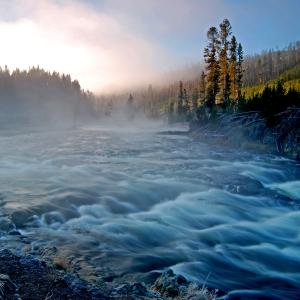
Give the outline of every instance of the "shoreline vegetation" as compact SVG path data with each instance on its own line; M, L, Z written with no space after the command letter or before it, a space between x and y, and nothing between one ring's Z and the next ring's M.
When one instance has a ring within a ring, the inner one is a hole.
M207 33L208 44L204 51L204 60L206 64L206 73L202 72L199 88L194 88L191 98L180 80L176 111L172 102L168 111L168 122L172 123L180 120L187 120L190 124L190 132L195 136L217 137L217 141L224 143L228 142L237 147L248 144L256 145L261 149L265 149L283 155L287 155L296 159L300 160L300 92L292 85L288 86L285 83L299 75L296 67L280 76L278 80L266 84L250 96L248 90L243 90L244 64L244 57L242 45L237 43L236 37L232 33L232 26L225 18L218 28L212 26ZM259 73L261 83L263 75ZM201 99L199 103L199 94Z

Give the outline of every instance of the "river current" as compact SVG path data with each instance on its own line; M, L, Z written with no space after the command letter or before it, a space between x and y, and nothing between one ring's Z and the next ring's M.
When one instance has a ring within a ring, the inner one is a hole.
M1 219L8 218L24 238L17 241L17 236L4 234L8 222L0 222L1 238L1 247L8 247L30 252L41 251L69 259L71 266L84 277L92 281L98 278L108 282L143 281L150 284L161 272L170 268L176 273L224 293L242 291L250 294L260 290L267 296L282 299L300 299L300 169L296 162L282 157L209 144L182 134L161 134L162 128L150 125L122 129L97 127L66 131L56 131L45 133L23 133L0 137L0 205Z

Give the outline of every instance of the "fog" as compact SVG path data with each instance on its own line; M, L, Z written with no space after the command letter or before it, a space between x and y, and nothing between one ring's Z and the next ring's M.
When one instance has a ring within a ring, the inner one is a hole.
M275 154L275 147L284 149L284 142L296 140L299 132L297 108L285 111L282 120L289 118L288 133L285 126L270 127L264 114L280 97L289 97L280 83L267 94L264 110L259 111L247 108L245 98L241 96L242 58L228 60L232 76L223 70L221 80L210 74L218 69L214 60L205 79L202 51L207 27L218 23L234 7L242 7L235 1L205 0L87 0L0 0L0 10L7 13L0 16L0 134L0 250L0 269L0 300L10 288L19 299L37 299L34 290L31 298L18 296L26 289L31 270L56 270L65 281L58 280L48 273L44 299L54 299L53 290L57 286L65 291L70 286L87 298L87 292L94 292L98 289L111 299L127 299L131 292L155 295L146 299L169 299L178 292L178 299L193 299L187 295L191 289L201 293L208 299L218 299L209 295L210 291L225 299L299 299L300 275L300 210L300 170L296 160ZM18 256L18 261L31 264L25 281L18 267L8 271L3 254L10 255L9 249ZM171 270L181 276L163 283L160 292L152 287L161 274ZM224 70L227 63L225 46L216 53ZM225 94L215 92L217 87L227 89ZM229 76L234 86L229 90ZM273 117L283 115L275 110ZM125 293L118 298L115 293ZM259 95L255 99L261 105Z
M138 1L101 1L101 3L90 1L59 1L49 0L35 1L13 0L8 2L0 1L0 9L8 13L0 18L0 34L2 41L2 45L0 49L0 65L7 65L11 69L19 68L24 69L39 65L47 70L70 74L74 78L79 80L83 88L102 93L126 88L130 86L138 86L158 83L170 79L167 75L170 70L180 69L187 64L192 64L200 61L200 53L204 40L199 38L199 43L189 49L193 50L184 54L177 53L176 47L171 50L168 44L177 41L183 47L185 38L199 31L205 30L210 22L209 12L223 7L220 1L215 0L209 5L195 1L166 1L162 4L158 1L152 0L142 4Z
M7 7L17 15L11 20L0 21L0 35L4 43L0 50L0 65L7 65L12 69L16 68L25 69L33 65L39 65L48 70L67 73L80 80L82 87L96 91L104 87L122 87L132 84L150 82L158 70L158 66L170 61L164 50L157 44L152 43L143 36L138 33L128 30L127 26L112 16L94 11L91 7L76 1L68 1L60 4L55 1L45 0L41 1L12 1L8 4L0 3L0 8L5 9Z

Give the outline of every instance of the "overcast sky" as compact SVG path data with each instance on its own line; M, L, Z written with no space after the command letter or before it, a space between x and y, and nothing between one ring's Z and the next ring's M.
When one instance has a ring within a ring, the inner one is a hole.
M110 87L117 87L135 83L150 82L156 74L188 64L200 61L206 40L206 31L210 26L217 25L226 17L230 20L235 34L242 43L246 54L251 54L266 49L286 46L291 41L300 40L300 0L294 0L144 0L0 0L0 65L23 69L33 65L39 65L46 69L69 73L80 81L83 87L97 92Z

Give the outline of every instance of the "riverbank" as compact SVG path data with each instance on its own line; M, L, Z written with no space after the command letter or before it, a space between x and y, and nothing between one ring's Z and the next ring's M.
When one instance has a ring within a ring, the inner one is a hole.
M217 298L217 291L214 290L210 291L203 286L201 287L188 281L182 276L177 276L170 269L158 277L152 286L147 286L143 283L125 283L114 287L106 288L93 285L81 279L74 273L69 273L56 267L32 255L17 255L6 249L0 250L0 299L7 300L38 300L42 299L53 300L67 299L74 300L99 300L118 299L137 300L142 299L147 300L154 299L158 300L171 299L192 299L213 300Z
M190 122L190 136L204 140L207 142L217 143L223 146L231 146L248 150L258 150L267 153L282 155L293 159L300 160L300 128L299 124L300 116L300 109L290 109L277 116L276 126L269 127L265 119L261 117L260 113L255 111L243 113L223 113L203 122Z

